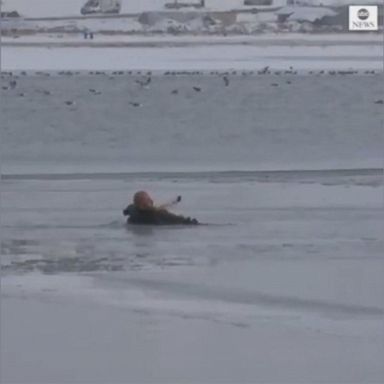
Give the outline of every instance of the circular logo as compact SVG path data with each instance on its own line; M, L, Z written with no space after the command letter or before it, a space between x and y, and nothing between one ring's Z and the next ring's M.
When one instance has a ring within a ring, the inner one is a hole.
M364 20L368 19L369 15L369 13L367 9L363 8L362 8L360 9L359 9L357 13L357 17L361 20Z

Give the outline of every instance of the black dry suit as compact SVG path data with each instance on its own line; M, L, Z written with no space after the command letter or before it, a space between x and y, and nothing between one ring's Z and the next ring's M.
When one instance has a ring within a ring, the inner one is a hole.
M140 209L136 207L132 204L127 207L123 212L124 216L129 216L126 223L133 224L162 225L196 225L200 223L196 219L173 214L164 209L149 208L145 209Z

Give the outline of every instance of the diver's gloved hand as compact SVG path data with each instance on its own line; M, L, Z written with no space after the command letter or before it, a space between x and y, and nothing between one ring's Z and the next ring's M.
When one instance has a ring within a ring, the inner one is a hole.
M133 206L131 205L128 206L122 211L124 216L129 216L131 214Z

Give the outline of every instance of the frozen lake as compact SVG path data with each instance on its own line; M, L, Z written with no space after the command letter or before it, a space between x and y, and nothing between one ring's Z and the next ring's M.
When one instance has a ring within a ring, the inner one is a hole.
M292 67L298 71L323 70L374 70L382 73L383 54L381 45L376 36L372 39L358 39L354 34L350 41L344 41L349 35L341 37L339 42L337 35L331 35L321 40L321 35L316 38L301 38L294 35L288 42L289 36L278 37L266 35L266 38L242 36L233 38L199 37L176 37L164 36L160 38L149 37L124 36L120 39L115 36L111 38L99 37L91 44L82 42L78 37L68 39L48 38L39 36L36 38L6 39L2 52L2 70L34 70L38 71L53 70L58 71L63 70L138 70L165 71L169 70L186 71L209 71L218 70L225 71L240 70L257 71L267 66L272 69L285 71ZM296 39L299 43L293 43Z
M7 383L104 382L265 382L298 383L333 382L381 382L384 376L383 235L382 105L374 103L382 97L382 75L352 76L230 75L228 87L221 76L152 76L149 84L147 73L129 75L57 76L18 76L16 85L2 91L2 220L2 292L1 337L2 380ZM173 211L198 218L206 225L190 228L125 227L121 211L138 189L148 189L159 203L180 194L184 199Z

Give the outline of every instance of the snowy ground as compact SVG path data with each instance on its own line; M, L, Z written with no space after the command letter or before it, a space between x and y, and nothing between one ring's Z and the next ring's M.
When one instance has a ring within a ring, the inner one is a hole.
M153 76L147 86L148 74L47 75L4 77L2 81L2 143L2 249L1 378L5 383L152 382L173 382L366 383L383 381L384 327L384 303L382 125L382 74L361 76L323 75L229 75L227 87L222 75ZM174 211L196 217L208 225L191 228L147 228L125 227L121 212L136 190L145 188L160 202L181 194L184 200Z
M153 16L153 23L140 23L136 17L102 18L78 18L54 20L3 20L3 27L10 33L2 38L2 70L143 70L159 71L175 70L179 71L212 70L258 70L267 66L273 69L286 70L293 66L297 70L382 70L383 54L381 33L323 33L317 34L299 33L285 31L281 34L276 22L276 14L262 12L257 14L239 14L236 19L227 22L216 20L215 25L206 25L202 17L185 20L172 20L166 16ZM57 2L36 0L33 8L24 0L16 0L11 5L25 11L27 15L54 16L72 14L80 7L80 1ZM165 1L124 2L122 7L130 6L124 11L137 12L162 9ZM220 1L208 1L208 9L224 10L239 5L238 1ZM94 39L84 39L84 30L94 32ZM10 6L8 1L4 9Z
M180 44L210 45L221 44L228 45L241 44L252 46L283 46L287 49L294 47L316 47L325 49L336 46L360 48L365 45L370 45L372 50L376 47L381 47L382 43L382 36L378 34L372 34L364 35L356 33L320 34L305 34L295 33L273 34L254 35L204 36L178 36L168 34L160 35L126 35L122 34L108 35L96 35L92 41L84 39L83 34L49 33L41 33L14 37L3 36L2 41L3 47L12 46L20 46L37 43L48 45L59 44L81 43L96 47L100 44L134 44L144 46L150 44L154 46L167 43L170 46ZM356 55L366 55L365 50L361 53L355 52ZM343 49L339 50L339 56L344 53ZM381 53L376 49L373 53Z
M165 8L166 0L127 0L122 2L122 13L118 15L95 15L84 17L79 14L83 1L79 0L58 1L54 0L34 0L32 7L29 0L14 0L6 2L3 7L5 11L17 10L22 17L16 18L5 18L2 23L5 34L17 37L34 33L59 32L81 33L85 30L91 31L97 34L150 34L205 35L259 35L264 33L315 32L319 33L348 31L348 25L319 25L291 20L280 24L275 10L285 5L284 1L275 3L273 7L265 7L261 6L256 8L267 12L243 12L251 7L243 6L243 0L208 0L205 7L200 9L190 8L177 11L170 11ZM368 34L380 38L380 33L373 32ZM340 5L342 1L335 0L336 4ZM237 12L229 12L236 8ZM321 2L322 7L327 5ZM314 0L313 5L318 1Z

